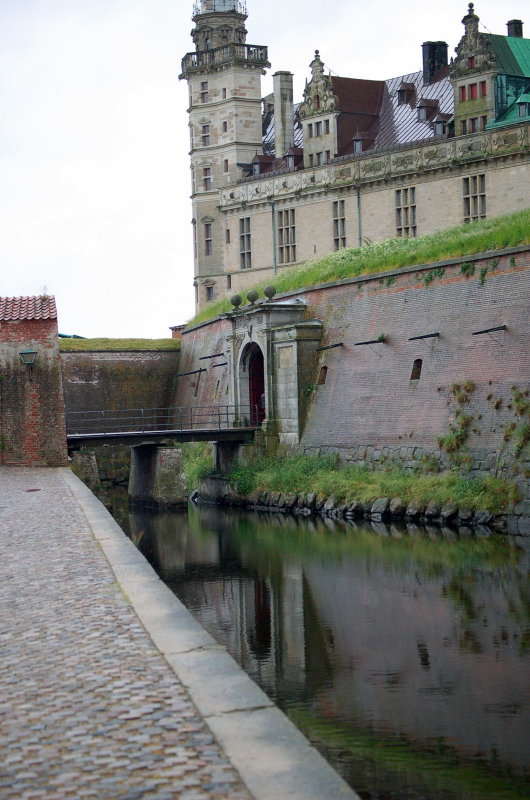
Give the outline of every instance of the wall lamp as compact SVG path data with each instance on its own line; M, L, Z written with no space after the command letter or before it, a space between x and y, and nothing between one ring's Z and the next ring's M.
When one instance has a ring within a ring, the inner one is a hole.
M21 364L28 367L31 381L32 368L35 362L37 351L29 350L21 351L19 353Z

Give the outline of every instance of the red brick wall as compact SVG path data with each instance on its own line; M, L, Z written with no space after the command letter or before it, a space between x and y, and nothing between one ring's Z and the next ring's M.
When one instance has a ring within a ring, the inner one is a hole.
M0 463L9 466L64 466L67 460L61 373L60 369L56 320L17 320L0 322L0 435ZM30 372L29 368L21 364L19 354L21 350L37 350L36 361Z

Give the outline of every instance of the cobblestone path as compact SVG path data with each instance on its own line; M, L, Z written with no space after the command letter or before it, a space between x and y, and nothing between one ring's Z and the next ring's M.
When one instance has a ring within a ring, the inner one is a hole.
M120 589L86 519L58 470L0 469L0 797L21 800L41 798L87 798L208 800L222 798L246 800L250 797L170 667L155 648Z

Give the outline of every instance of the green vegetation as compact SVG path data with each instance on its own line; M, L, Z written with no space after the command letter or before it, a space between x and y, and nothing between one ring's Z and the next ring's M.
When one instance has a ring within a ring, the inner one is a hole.
M294 455L273 459L261 459L249 465L238 465L230 474L230 482L242 495L254 491L274 491L287 493L316 492L343 502L367 502L383 497L400 497L407 503L414 501L425 504L431 500L440 505L451 502L471 510L486 509L496 513L504 512L510 503L517 500L516 488L509 482L490 476L482 478L467 478L452 470L433 474L425 474L406 472L396 468L383 471L373 471L357 466L340 466L334 457L311 457L303 455Z
M190 492L197 488L200 479L207 476L213 472L213 460L211 443L207 442L198 442L194 443L182 443L180 446L182 450L183 464L187 489Z
M530 243L530 209L525 211L497 218L483 220L414 239L396 238L358 248L345 248L323 258L303 263L294 267L281 270L273 280L278 293L282 293L332 281L356 277L365 274L381 272L471 255ZM232 308L228 299L213 304L196 316L191 322L197 324ZM427 285L437 277L442 277L436 269L427 273ZM475 266L462 264L463 274L472 274ZM262 295L265 283L252 286ZM498 261L491 261L491 270L496 268ZM509 263L515 266L515 258ZM480 280L485 281L485 273Z
M75 338L59 338L59 348L61 352L104 351L168 351L180 349L180 340L171 338L165 339L129 339L107 338L81 339Z
M462 763L461 756L442 740L433 743L431 749L423 748L403 737L384 740L369 732L356 731L344 723L328 719L313 712L286 707L285 712L297 726L315 745L347 753L366 768L367 763L378 774L379 780L389 782L388 789L390 793L395 785L412 784L421 795L441 796L446 793L471 800L486 798L490 800L523 800L528 797L528 779L523 775L514 774L510 767L494 756Z

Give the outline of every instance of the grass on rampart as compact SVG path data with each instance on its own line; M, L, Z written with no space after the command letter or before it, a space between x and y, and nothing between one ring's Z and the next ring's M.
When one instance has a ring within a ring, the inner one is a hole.
M230 482L242 495L255 491L268 491L288 493L315 492L342 502L365 502L384 497L390 498L399 497L407 504L413 501L425 504L432 500L441 506L449 502L470 510L488 510L494 513L506 511L510 503L517 501L517 494L514 486L506 481L492 476L481 478L468 478L455 471L435 473L405 472L397 468L384 471L373 471L357 466L340 466L334 457L312 457L301 455L294 455L273 459L262 459L248 466L238 465L230 475Z
M355 277L366 274L381 272L503 249L509 247L530 243L530 209L498 218L488 219L412 239L396 238L355 248L345 248L320 259L304 262L294 267L283 269L269 282L276 287L278 294L328 282ZM189 324L198 324L233 308L228 300L221 300L209 306L198 314ZM265 283L257 283L252 286L262 296Z
M180 340L171 338L163 339L142 339L96 338L88 339L70 338L59 338L59 348L61 352L106 351L171 351L180 349Z

